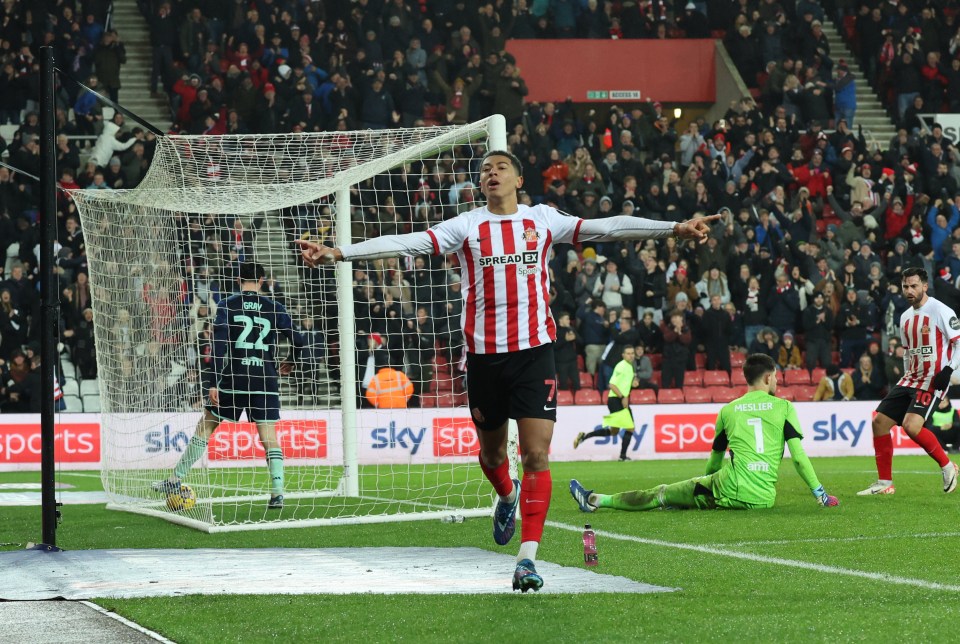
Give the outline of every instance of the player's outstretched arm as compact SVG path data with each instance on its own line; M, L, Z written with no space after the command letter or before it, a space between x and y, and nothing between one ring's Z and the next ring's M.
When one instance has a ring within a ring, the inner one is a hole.
M394 257L405 255L418 255L433 254L435 250L433 238L425 231L399 235L390 235L378 237L355 244L351 244L340 247L329 247L319 242L307 240L297 240L304 262L311 267L333 264L338 261L376 259Z
M791 456L792 461L797 472L808 486L820 505L824 507L833 507L839 505L838 499L834 496L827 494L819 481L812 465L802 446L800 438L794 437L787 441Z
M576 239L578 241L608 241L646 239L658 239L674 236L684 240L694 240L704 244L709 236L711 224L721 218L718 214L677 223L659 221L629 216L618 216L600 219L584 220L580 226Z

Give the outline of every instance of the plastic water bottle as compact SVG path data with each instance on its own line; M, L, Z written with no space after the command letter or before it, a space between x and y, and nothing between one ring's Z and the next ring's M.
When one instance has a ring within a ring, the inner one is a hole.
M584 560L585 566L598 566L598 555L595 532L592 530L591 525L587 524L583 532Z
M458 524L464 522L464 516L457 514L452 515L444 515L441 519L441 523L454 523Z

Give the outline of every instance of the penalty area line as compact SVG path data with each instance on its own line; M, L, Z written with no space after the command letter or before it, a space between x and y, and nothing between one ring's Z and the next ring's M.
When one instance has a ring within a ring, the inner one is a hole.
M896 585L911 586L924 589L960 592L960 585L948 584L888 574L865 571L784 558L768 556L710 546L667 541L626 535L602 530L598 530L594 527L595 534L606 538L642 544L690 551L739 559L759 563L763 563L824 573L879 581ZM551 527L578 533L582 533L582 527L548 520L545 525Z

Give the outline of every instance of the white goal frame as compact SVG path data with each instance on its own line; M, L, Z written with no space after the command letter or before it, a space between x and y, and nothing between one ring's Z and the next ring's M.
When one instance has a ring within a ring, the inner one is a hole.
M167 511L158 503L109 491L106 462L101 462L102 479L111 499L106 508L155 517L210 533L358 524L365 524L442 519L446 517L490 517L497 497L491 492L490 507L472 508L437 508L437 504L391 499L390 503L414 507L413 511L338 517L281 519L222 524L215 523L211 511L206 513L207 520ZM506 122L502 115L494 115L477 123L451 130L417 145L391 152L338 173L334 180L325 179L313 182L310 200L334 194L336 216L334 233L337 246L351 242L351 186L397 167L420 153L419 148L437 153L464 142L464 129L486 129L487 149L508 150ZM342 422L343 472L336 489L316 492L293 492L284 496L288 499L343 496L383 501L380 497L360 497L360 465L358 457L358 412L354 392L357 386L355 333L340 332L340 414ZM153 195L149 207L177 209L201 214L215 210L198 208L192 198L203 185L183 175L174 176L169 169L153 163L139 188L112 192L89 190L71 191L83 218L84 203L110 201L143 204L132 199L132 194ZM260 212L304 203L304 187L282 185L275 195L263 185L252 185L244 196L244 210L231 210L231 203L218 203L215 212L221 214L242 214ZM355 329L353 287L353 263L345 260L335 267L335 277L338 306L338 325L340 329ZM509 454L511 475L516 476L518 457L516 423L510 421ZM158 137L158 157L161 148L192 137ZM240 495L227 497L232 501L262 500L262 496ZM196 507L217 503L220 499L200 498ZM100 381L101 399L108 400L106 383Z

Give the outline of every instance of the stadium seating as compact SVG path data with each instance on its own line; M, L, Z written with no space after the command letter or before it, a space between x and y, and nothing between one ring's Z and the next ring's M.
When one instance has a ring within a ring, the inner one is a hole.
M662 354L647 354L647 356L650 360L652 368L656 370L660 369L662 364L662 360L663 358Z
M632 390L630 396L630 404L653 404L657 402L657 397L655 392L650 389L643 389L639 390Z
M785 382L788 386L797 385L808 385L811 381L810 374L804 369L794 369L785 371Z
M423 393L420 397L420 406L423 408L437 408L439 405L439 399L438 395L429 393Z
M82 401L83 405L83 411L87 413L97 413L101 411L100 395L89 395L83 397Z
M731 372L731 386L737 386L742 387L747 385L746 379L742 371L738 369Z
M63 400L64 400L66 406L64 411L74 413L78 413L83 411L83 405L81 399L77 396L72 395L68 396L65 395Z
M791 402L795 400L795 393L793 389L789 387L778 388L777 396L785 400L791 401Z
M805 386L797 386L792 388L795 402L812 402L817 388L815 385L807 385Z
M747 354L742 352L730 352L730 360L731 368L739 370L742 367L746 360Z
M579 374L579 384L580 388L585 389L592 389L594 386L594 377L590 374L582 370Z
M574 396L572 392L567 390L557 390L557 402L558 406L568 406L574 404Z
M597 405L601 404L601 397L599 392L593 389L581 389L576 392L574 399L576 405Z
M827 374L825 368L814 368L811 373L811 381L814 385L818 384L823 377Z
M730 402L742 395L742 390L734 387L713 387L709 389L713 402L724 403Z
M662 404L677 404L684 403L685 401L683 390L679 389L660 389L658 393L658 402Z
M687 387L685 386L683 390L685 401L688 403L708 403L712 401L710 390L702 387Z
M684 387L698 387L703 386L703 371L686 371L684 377Z
M696 353L695 356L695 365L698 370L703 370L706 365L706 355L703 353Z
M89 395L95 395L99 396L99 390L98 381L94 379L95 380L85 380L80 382L80 396L85 397Z
M730 386L730 376L726 371L720 370L708 370L703 373L703 385L708 387L715 386Z
M61 365L64 379L69 379L71 378L76 379L77 376L76 369L72 362L65 358L61 359Z
M75 379L71 378L66 378L62 384L61 382L61 390L65 396L78 396L79 398L80 393L79 384Z

